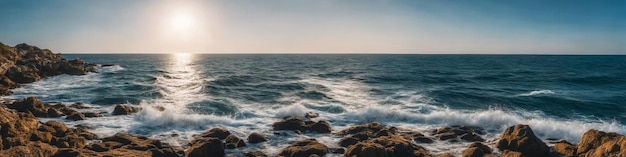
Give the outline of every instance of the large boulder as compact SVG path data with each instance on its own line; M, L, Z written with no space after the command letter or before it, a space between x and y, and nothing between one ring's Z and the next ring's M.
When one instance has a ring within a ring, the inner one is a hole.
M500 137L500 139L495 146L501 151L507 150L511 151L520 152L523 156L532 157L542 157L548 155L550 151L549 147L540 139L535 135L531 128L527 125L517 124L517 125L507 128Z
M127 115L132 113L136 113L142 110L141 109L140 107L135 107L128 105L124 105L120 104L115 107L112 113L112 115Z
M304 140L298 141L289 146L281 151L277 156L288 157L301 157L306 156L306 157L314 155L321 156L325 156L328 152L328 147L325 145L318 142L314 139L306 139Z
M395 135L391 135L389 136L382 136L375 139L371 140L373 143L377 143L384 146L388 156L407 157L417 157L430 156L427 150L424 148L409 141L405 138L401 136Z
M225 155L225 152L223 144L221 140L217 138L216 138L208 137L210 138L197 139L196 142L191 145L185 152L185 156L190 157L204 157L213 156L220 157Z
M591 129L584 134L577 148L577 155L583 157L606 156L626 156L626 136L622 135L612 132L608 133L601 131Z
M492 149L485 145L481 143L476 142L471 144L470 145L470 146L462 152L462 157L482 157L488 155L489 155L492 153ZM494 154L493 156L495 156Z
M384 146L381 145L377 143L369 142L359 142L359 143L349 146L346 151L344 155L346 157L386 157L388 156Z
M197 134L198 138L205 138L210 137L217 138L221 140L223 140L227 138L231 134L228 130L220 128L213 128L198 135Z

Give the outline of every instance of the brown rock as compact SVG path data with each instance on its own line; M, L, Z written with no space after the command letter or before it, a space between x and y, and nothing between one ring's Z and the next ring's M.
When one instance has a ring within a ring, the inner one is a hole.
M81 137L77 135L73 134L72 135L68 135L63 137L53 137L52 139L52 143L54 143L57 147L62 148L82 148L86 145L87 141L84 137Z
M53 117L53 118L57 117L61 117L62 116L60 112L57 110L53 108L48 108L47 116L49 117Z
M485 145L484 145L481 143L476 142L474 143L473 143L466 149L462 152L462 157L482 157L486 155L491 153L492 149Z
M127 115L132 113L136 113L142 110L141 109L140 107L135 107L128 105L117 105L112 113L112 115Z
M245 146L246 145L244 141L236 136L231 134L225 138L225 145L227 149L232 149Z
M45 157L55 155L58 150L58 149L49 145L45 143L39 142L30 142L28 145L24 146L18 146L12 147L6 150L0 151L0 154L15 157Z
M222 141L221 140L217 138L212 138L211 137L207 138L199 139L188 148L185 152L185 156L190 157L198 157L217 156L224 156L225 152Z
M577 146L570 143L566 141L561 141L554 144L554 150L555 152L568 157L572 157L576 156L576 154Z
M250 134L247 138L248 142L251 143L258 143L267 141L267 138L264 136L258 133L254 132Z
M22 113L15 112L10 110L4 105L0 105L0 136L2 139L2 145L5 149L14 146L25 145L29 140L32 132L36 130L38 126L39 122L32 114Z
M599 156L626 156L626 136L622 135L612 132L608 133L592 129L586 132L583 136L581 141L578 145L576 155L586 157Z
M47 122L40 126L38 130L51 133L52 135L57 136L65 136L68 131L69 130L67 126L66 126L62 123L57 121L51 120L52 121L47 121Z
M403 137L401 136L394 135L390 136L382 136L372 140L372 142L377 143L385 147L385 149L387 153L387 155L391 156L414 157L426 156L430 156L427 150L424 148L409 141Z
M304 139L306 140L299 141L284 149L283 150L278 156L291 157L311 156L312 155L325 156L328 152L328 147L325 145L318 142L314 139Z
M46 143L51 143L52 137L53 137L51 133L47 132L35 131L31 133L30 141L40 141Z
M85 109L92 108L87 106L83 103L79 102L78 102L76 103L75 103L69 106L69 107L79 109Z
M48 112L48 107L46 107L42 101L34 97L27 97L29 98L19 100L15 102L12 105L8 105L9 108L17 110L19 112L29 112L33 114L34 116L39 117L46 117Z
M535 157L542 157L548 155L549 151L549 147L542 141L537 137L535 135L532 130L528 125L523 125L519 124L514 126L513 126L506 129L501 136L497 144L497 148L502 151L507 150L519 152L524 156Z
M527 157L524 155L520 152L505 150L504 150L501 155L501 157Z
M373 123L366 124L354 126L341 131L340 132L339 134L345 135L346 134L355 134L361 132L367 133L368 134L372 134L372 135L383 129L385 129L381 124L377 122L373 122Z
M101 155L96 152L86 149L80 149L66 148L62 148L58 150L56 154L51 157L100 157L103 155Z
M82 115L83 113L84 117L91 118L97 117L101 117L103 116L99 113L95 112L83 112Z
M339 145L343 147L348 147L357 143L361 140L358 139L353 137L348 137L344 138L339 141Z

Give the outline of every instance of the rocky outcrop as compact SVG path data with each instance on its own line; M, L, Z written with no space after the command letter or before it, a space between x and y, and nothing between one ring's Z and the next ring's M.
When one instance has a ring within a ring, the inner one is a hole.
M127 115L132 113L136 113L140 111L141 111L141 109L140 107L136 107L128 105L124 105L120 104L115 107L112 113L112 115Z
M564 155L562 156L572 157L576 156L577 149L576 145L574 145L566 141L560 141L554 144L554 151L559 154Z
M495 146L502 152L506 151L519 152L521 155L529 157L541 157L549 155L550 150L548 146L540 139L535 135L531 128L527 125L518 124L514 126L507 128L500 137L500 139ZM518 154L516 153L510 153L513 154Z
M10 89L18 87L20 83L29 83L37 81L47 77L63 74L78 75L83 75L89 72L94 72L96 65L92 64L88 64L79 59L69 60L62 58L60 54L56 54L46 49L41 49L37 47L22 43L12 47L0 43L0 95L7 95L11 94Z
M325 145L318 142L314 139L306 139L304 140L298 141L294 143L288 147L282 150L277 156L284 157L291 157L314 156L312 155L322 156L326 155L328 152L328 147Z
M417 132L404 130L393 127L387 128L376 122L374 123L366 124L350 127L339 132L340 135L348 136L339 141L339 145L343 147L348 147L344 155L345 156L380 156L384 157L407 156L431 156L426 149L414 143L413 142L413 135L418 136L424 136Z
M278 122L275 122L272 126L274 130L293 130L299 132L303 132L308 131L320 133L329 133L333 130L332 129L329 123L325 121L320 121L314 122L316 121L307 120L305 121L300 118L298 118L290 117Z
M594 130L593 129L586 132L583 136L578 146L576 151L576 155L580 157L610 156L626 156L626 136L622 135L613 132L607 133L602 131Z
M496 155L494 154L490 154L492 153L492 149L489 147L481 143L477 142L470 144L469 147L462 152L462 157L478 157L491 156L496 157Z

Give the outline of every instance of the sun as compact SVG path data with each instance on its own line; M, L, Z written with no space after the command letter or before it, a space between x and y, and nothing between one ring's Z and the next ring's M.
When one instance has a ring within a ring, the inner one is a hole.
M179 31L187 31L192 28L192 27L194 24L194 19L192 15L188 12L183 11L179 11L172 14L169 20L170 27L174 30Z

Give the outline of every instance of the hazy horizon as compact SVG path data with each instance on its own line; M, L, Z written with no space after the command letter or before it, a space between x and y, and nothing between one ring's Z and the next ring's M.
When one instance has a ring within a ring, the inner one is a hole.
M330 0L309 1L301 0L278 0L258 1L250 0L178 1L164 0L150 1L146 0L128 1L119 0L97 1L60 0L38 1L5 0L0 2L0 20L4 21L0 26L0 42L13 46L19 43L27 43L59 53L69 54L84 53L160 53L189 52L193 53L282 54L300 53L309 54L511 54L626 54L626 20L621 16L626 15L626 1L604 1L600 2L576 0L572 1L461 1L365 0L356 3L352 1Z

